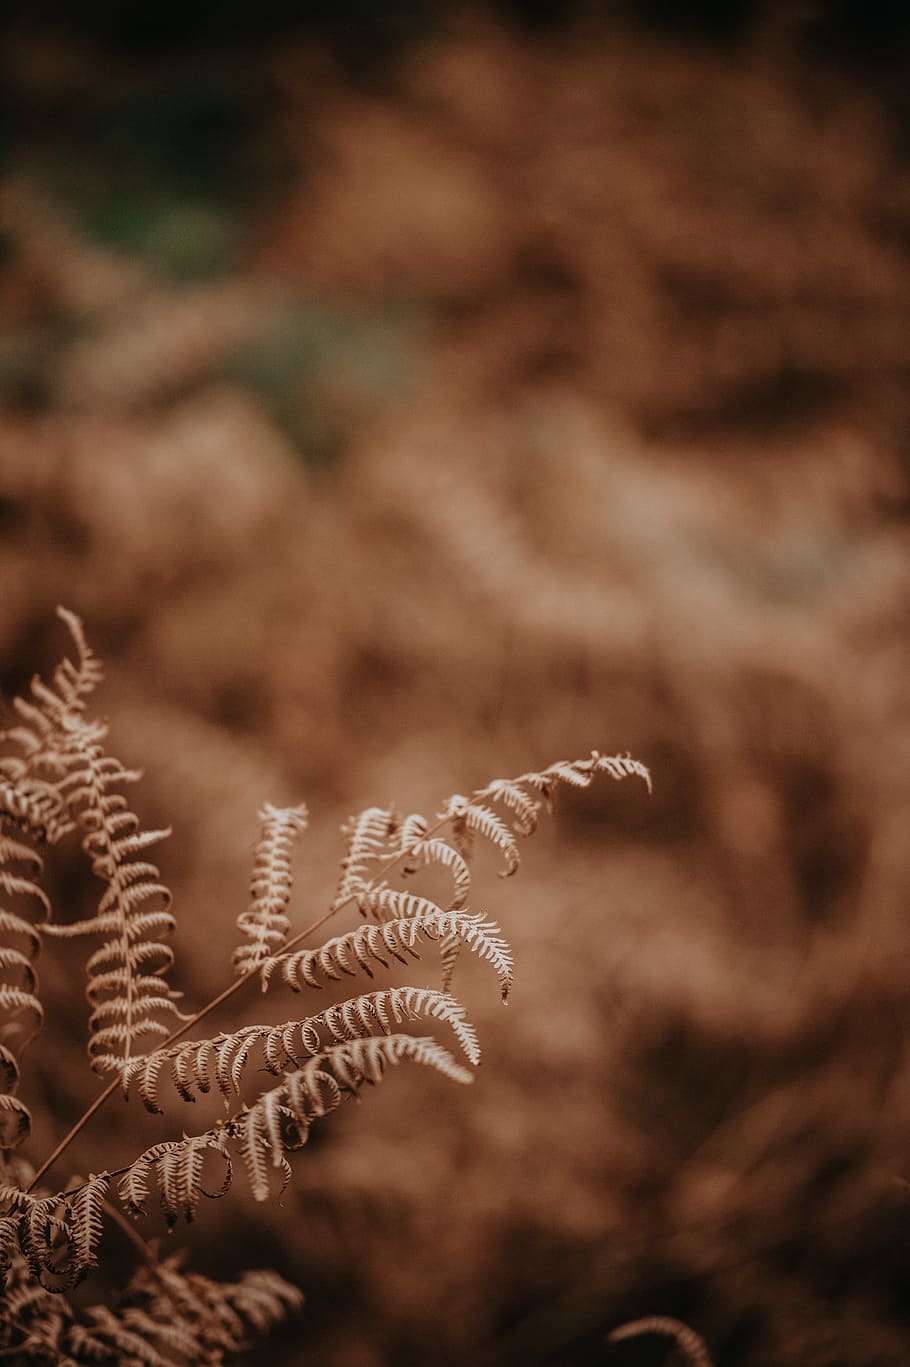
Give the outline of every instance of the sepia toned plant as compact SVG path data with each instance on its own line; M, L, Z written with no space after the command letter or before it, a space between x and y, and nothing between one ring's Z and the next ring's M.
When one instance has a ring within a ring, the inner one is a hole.
M169 832L143 829L122 791L141 776L105 751L108 727L87 706L103 674L74 613L58 610L76 648L47 683L36 677L28 696L14 699L16 724L7 731L0 766L0 886L6 903L0 910L2 1042L0 1046L0 1263L6 1284L0 1296L0 1350L26 1361L68 1364L134 1362L161 1367L220 1362L300 1305L301 1294L273 1271L244 1272L234 1282L218 1282L184 1269L179 1255L162 1258L126 1218L143 1216L153 1189L169 1226L196 1216L202 1199L227 1196L239 1165L257 1202L273 1200L292 1178L290 1157L306 1143L311 1126L403 1062L419 1063L460 1084L470 1083L481 1053L478 1038L461 1002L449 991L462 946L491 967L505 1002L514 975L511 950L497 923L470 909L474 847L490 846L509 877L520 867L520 840L530 835L560 786L587 788L598 774L650 783L649 769L628 754L593 754L448 798L433 817L372 806L351 819L336 894L326 913L295 931L290 914L292 849L308 823L305 807L262 807L249 906L238 918L233 980L210 1002L190 1012L167 978L175 958L168 942L177 926L169 892L148 854ZM87 939L88 1057L92 1070L110 1080L45 1160L34 1167L18 1155L31 1133L31 1111L18 1094L22 1053L39 1033L44 1015L34 961L44 939ZM176 1120L179 1106L207 1093L220 1094L226 1113L205 1129L150 1145L134 1161L54 1185L48 1174L116 1092ZM254 982L265 992L314 990L416 961L428 941L439 944L442 988L403 985L371 990L279 1024L250 1024L198 1038L198 1027L217 1008ZM42 884L41 848L73 836L103 888L94 915L63 921ZM105 1220L124 1228L142 1256L118 1303L78 1309L66 1295L98 1265ZM309 949L302 943L342 910L358 911L363 923ZM434 897L394 885L430 867L443 871L448 887ZM426 1019L450 1028L464 1063L432 1035L409 1033L406 1026Z

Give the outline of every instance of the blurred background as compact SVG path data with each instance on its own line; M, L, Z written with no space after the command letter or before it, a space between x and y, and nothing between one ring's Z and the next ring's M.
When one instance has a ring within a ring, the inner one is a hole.
M506 885L488 867L477 906L502 921L519 961L514 1001L503 1012L491 975L468 966L455 978L486 1051L472 1090L404 1071L315 1130L281 1210L232 1196L183 1232L202 1271L274 1265L306 1290L305 1314L261 1354L333 1367L669 1365L666 1340L604 1345L609 1329L638 1314L675 1314L704 1334L719 1367L897 1367L910 1361L910 1060L909 1056L910 578L910 138L910 20L903 4L620 1L595 7L547 0L469 8L434 0L395 4L69 4L5 5L0 30L0 666L7 700L66 648L55 604L78 611L106 665L112 750L147 771L134 800L146 823L175 828L159 859L176 896L178 983L197 1004L225 983L262 801L308 801L313 821L300 849L295 924L314 918L332 897L345 816L373 803L433 813L446 795L561 758L629 748L653 768L655 796L608 782L562 802ZM30 1057L37 1157L97 1090L81 1063L81 956L55 946L42 967L51 1023ZM165 1133L118 1105L73 1164L116 1166ZM54 866L57 903L72 916L94 893L71 850ZM289 1018L293 1003L249 998L243 1020ZM432 958L403 980L436 981Z

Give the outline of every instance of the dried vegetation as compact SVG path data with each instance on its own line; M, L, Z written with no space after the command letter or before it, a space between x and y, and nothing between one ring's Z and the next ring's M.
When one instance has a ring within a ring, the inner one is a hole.
M8 251L0 286L17 367L6 366L0 437L0 649L8 697L58 657L54 604L76 606L110 665L106 699L117 753L145 767L143 826L174 826L170 880L187 908L174 982L200 1000L220 986L210 946L240 911L256 809L307 800L313 814L300 896L315 908L332 904L338 823L363 800L433 811L440 792L612 741L646 757L657 781L653 800L562 796L558 858L544 831L528 852L532 876L471 911L505 926L521 968L504 1030L461 909L391 918L320 960L307 948L268 971L294 986L339 965L464 930L458 983L487 1052L467 1106L400 1073L361 1113L342 1107L297 1160L289 1218L265 1233L239 1196L210 1210L192 1265L227 1278L224 1229L305 1288L312 1354L333 1367L396 1361L489 1364L602 1362L606 1332L625 1320L693 1325L721 1363L811 1367L906 1363L907 987L910 772L907 487L910 179L896 137L872 90L767 39L722 52L619 31L542 42L476 18L403 53L389 78L357 86L300 43L257 55L273 94L259 137L288 156L288 184L255 206L243 248L221 278L179 283L93 236L24 156L5 176L0 207ZM304 314L373 320L327 369L314 371L294 329L285 365L305 377L292 413L235 358L240 342L272 346L289 301ZM35 1151L80 1111L77 959L42 974L62 1008L53 1025L60 1068L36 1075ZM250 907L243 962L252 965L284 930L282 898ZM409 381L378 398L360 382L375 347L401 356ZM39 54L15 64L16 89L49 109ZM286 1011L275 1008L249 1047L285 1050ZM51 877L47 894L92 895L74 860ZM135 1154L148 1142L112 1108L111 1146ZM218 1017L225 1077L248 1041ZM645 1338L610 1348L617 1362L648 1361ZM179 1086L194 1059L178 1049L160 1075ZM398 324L400 299L418 316L415 335ZM360 1008L371 1023L404 998ZM421 871L451 888L457 867Z

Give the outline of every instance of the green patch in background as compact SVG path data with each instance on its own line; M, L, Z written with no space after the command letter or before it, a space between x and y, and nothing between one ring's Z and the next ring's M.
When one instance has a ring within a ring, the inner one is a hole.
M231 353L224 370L225 377L254 391L309 464L317 468L334 462L348 443L353 430L412 393L420 381L421 328L417 308L402 302L379 313L358 313L326 300L313 299L288 305Z
M210 278L230 271L237 263L238 248L247 226L272 188L280 185L282 169L273 141L262 136L261 126L270 109L270 91L256 67L234 58L216 57L142 72L110 89L101 83L84 92L85 99L55 111L54 133L35 140L29 171L78 227L101 246L141 258L161 278L180 281Z
M236 219L212 203L166 195L159 191L145 191L137 187L132 190L114 191L83 207L82 226L95 241L125 253L142 257L159 277L176 281L186 281L209 278L227 273L235 262L241 226Z

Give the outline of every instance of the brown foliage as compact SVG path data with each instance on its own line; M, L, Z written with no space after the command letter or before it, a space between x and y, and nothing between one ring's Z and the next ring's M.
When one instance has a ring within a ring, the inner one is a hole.
M907 1356L905 1226L908 789L907 303L907 162L874 92L767 36L725 53L622 32L565 34L549 45L473 18L407 52L391 75L363 89L302 46L250 55L278 95L264 137L287 155L287 183L261 206L228 281L181 287L94 241L39 189L24 156L0 206L14 251L1 286L27 373L0 420L0 646L10 694L57 657L47 624L58 600L77 607L109 662L113 745L129 764L146 763L146 824L173 824L171 882L188 907L175 982L203 996L217 989L213 929L242 910L256 809L306 796L315 812L300 898L329 905L339 823L363 798L426 809L444 790L583 750L606 733L648 758L657 780L652 802L562 801L561 860L538 836L532 878L483 909L508 929L522 967L505 1031L489 1032L496 1000L471 1010L488 1055L468 1105L432 1101L404 1074L373 1098L370 1124L342 1107L297 1167L296 1219L263 1240L262 1257L308 1287L308 1342L333 1367L380 1361L601 1362L605 1333L624 1319L674 1315L698 1327L721 1364L905 1363ZM400 294L416 298L421 330L412 388L384 406L365 399L356 365L308 379L304 403L327 413L342 457L321 471L270 400L222 366L225 350L269 322L287 299L319 298L387 320ZM35 1108L36 1142L79 1112L68 1086L82 1006L57 1039L66 1066ZM146 1142L111 1121L112 1144L134 1153ZM44 989L71 998L71 981L48 963ZM610 1350L619 1363L657 1349L628 1343ZM472 988L473 955L461 954L457 971Z

